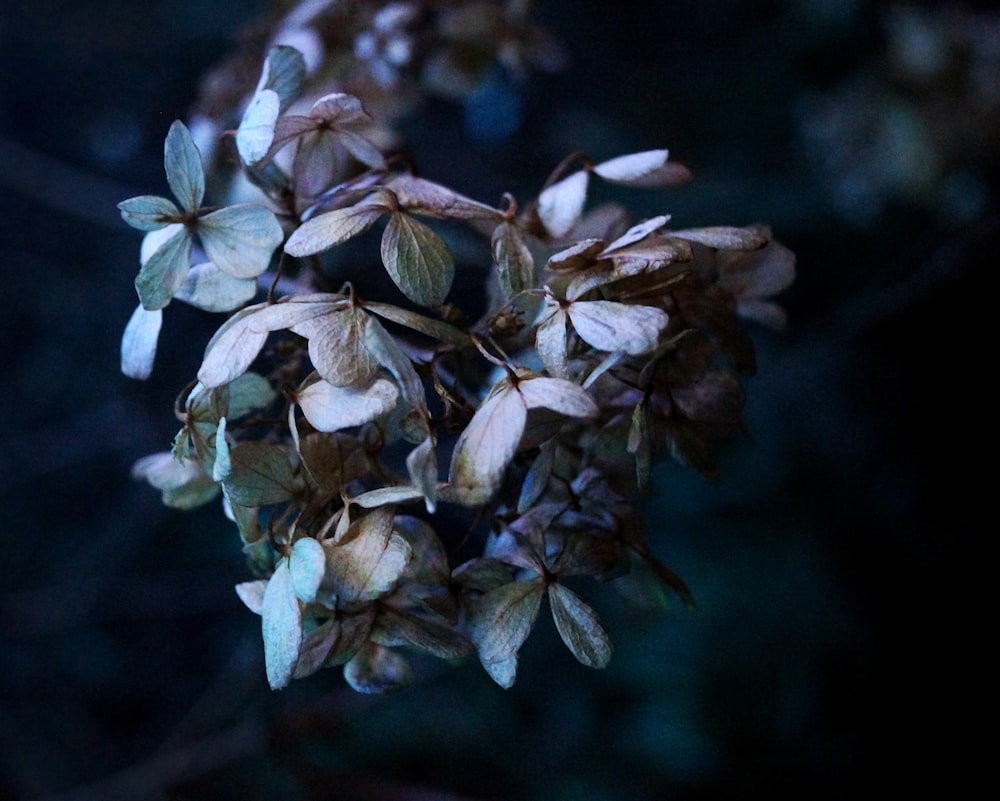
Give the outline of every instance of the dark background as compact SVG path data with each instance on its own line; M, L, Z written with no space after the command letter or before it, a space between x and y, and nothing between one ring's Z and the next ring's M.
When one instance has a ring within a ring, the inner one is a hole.
M237 536L215 503L189 515L165 509L154 490L128 477L134 459L167 448L176 430L172 398L195 372L212 318L172 304L153 379L139 384L118 374L118 340L133 307L139 236L121 221L114 204L139 193L165 193L161 143L171 121L186 116L203 72L233 48L261 2L7 0L0 11L0 263L3 277L0 502L0 799L458 799L488 801L776 798L836 799L918 790L961 796L973 777L987 697L981 693L992 569L985 535L991 509L994 384L987 315L996 256L1000 97L1000 18L972 4L722 0L623 4L540 2L540 17L571 53L569 69L529 85L517 133L494 142L481 134L481 110L434 100L401 127L424 174L487 201L508 187L527 198L564 154L583 149L598 159L664 145L695 172L695 182L675 192L627 196L639 216L670 211L677 226L767 222L798 257L798 281L782 298L790 323L782 335L754 327L761 372L748 382L750 435L724 452L722 481L715 486L670 463L657 468L649 514L654 550L686 579L698 608L639 616L606 594L595 599L617 648L609 669L595 673L578 665L543 624L525 646L517 686L504 692L475 664L429 671L421 683L391 698L358 696L331 670L273 694L264 680L258 618L247 612L231 588L248 577Z

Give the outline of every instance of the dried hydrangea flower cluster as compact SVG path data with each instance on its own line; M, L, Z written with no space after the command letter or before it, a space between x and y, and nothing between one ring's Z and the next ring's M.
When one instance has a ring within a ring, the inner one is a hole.
M174 199L142 195L119 204L124 220L145 233L136 285L140 302L122 338L122 366L127 375L146 377L152 366L164 308L175 299L229 316L206 345L198 376L177 401L182 427L171 451L140 459L134 472L162 491L165 504L189 510L221 496L258 577L236 587L241 600L261 617L268 680L274 689L328 666L342 666L348 684L362 692L380 692L409 682L413 651L451 661L476 655L495 682L507 688L515 681L519 650L533 627L545 597L562 641L583 665L605 667L613 647L597 613L573 587L590 576L635 598L672 592L690 601L685 584L652 555L635 502L655 459L667 454L711 476L713 444L741 430L742 376L754 371L754 350L740 317L780 326L782 311L768 299L793 280L794 257L761 226L672 229L667 214L633 223L618 205L587 207L588 185L594 181L644 188L674 187L691 176L659 149L596 162L580 155L559 166L537 196L522 205L507 194L493 207L417 175L366 138L372 122L358 97L337 91L301 105L305 63L299 50L284 45L271 50L239 127L229 139L260 202L204 208L205 172L199 150L183 122L174 122L165 143L165 170ZM479 238L478 265L453 256L459 231Z

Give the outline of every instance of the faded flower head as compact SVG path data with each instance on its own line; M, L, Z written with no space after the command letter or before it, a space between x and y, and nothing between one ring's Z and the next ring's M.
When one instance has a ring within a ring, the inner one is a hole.
M191 508L218 499L235 525L255 576L235 589L248 608L260 616L268 681L276 689L325 667L341 667L346 681L360 692L385 692L413 680L412 652L455 661L475 656L496 683L509 688L517 677L518 655L546 600L558 633L573 657L590 668L604 668L612 657L612 638L596 611L601 584L642 602L692 598L684 582L654 556L637 503L655 462L669 457L715 477L714 445L742 431L743 377L754 370L753 346L741 320L781 323L781 311L769 297L792 281L795 259L762 226L677 229L667 213L634 222L623 207L587 209L591 181L645 189L670 188L692 177L661 148L595 161L581 155L564 163L522 204L508 193L494 202L476 200L401 167L367 136L375 121L361 97L336 88L302 105L308 71L304 55L284 44L271 50L235 135L241 171L260 194L259 204L203 209L204 175L198 150L182 122L171 126L166 145L166 176L177 201L145 195L120 204L125 221L147 233L137 283L142 304L124 331L123 370L140 378L148 374L166 303L175 296L227 316L204 347L197 377L176 403L182 426L171 453L153 454L134 468L174 507ZM367 55L407 65L418 2L373 5L375 41L351 39ZM456 290L452 232L458 225L479 238L484 281L479 294ZM518 7L479 3L463 8L507 26ZM340 285L328 286L328 266L350 242L351 262L337 261ZM454 14L446 26L453 40L469 33ZM256 278L267 270L268 293L258 296ZM196 244L207 258L190 266Z

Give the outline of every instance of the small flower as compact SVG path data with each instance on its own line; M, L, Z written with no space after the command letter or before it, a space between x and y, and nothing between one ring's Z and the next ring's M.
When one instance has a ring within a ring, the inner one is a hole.
M283 239L282 228L270 210L256 204L242 204L215 210L201 209L206 184L200 154L186 125L176 120L171 127L165 142L165 169L169 185L180 206L165 197L148 195L131 198L119 204L123 219L131 226L147 233L141 265L135 284L143 308L149 311L163 308L181 291L191 267L191 253L196 235L210 262L233 279L252 279L267 269L273 252Z

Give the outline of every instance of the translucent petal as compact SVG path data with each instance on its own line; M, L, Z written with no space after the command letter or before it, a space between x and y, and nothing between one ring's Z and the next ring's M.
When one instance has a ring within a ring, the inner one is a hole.
M267 270L274 251L284 238L282 228L271 211L257 204L240 204L215 211L199 219L197 229L208 258L222 270L236 278L252 278Z
M300 604L294 592L288 561L283 558L279 562L267 585L263 598L261 610L266 672L271 689L280 689L288 685L292 677L302 639L302 616Z
M231 471L224 481L226 491L232 502L243 506L258 507L286 501L296 493L297 485L294 472L285 448L265 442L251 441L242 441L230 450Z
M204 471L200 463L192 459L182 461L175 458L171 452L162 452L144 457L136 461L132 468L132 477L139 479L144 479L152 486L161 491L163 503L168 507L186 510L193 509L206 503L218 495L219 487Z
M368 203L362 203L353 206L324 213L310 219L300 225L291 235L285 245L285 251L290 255L299 257L311 255L326 250L368 230L386 211L385 206Z
M162 310L146 310L141 304L136 307L125 328L121 344L121 370L124 375L136 379L145 380L151 373L155 357L158 339L162 324Z
M268 582L266 579L249 581L240 583L235 586L235 590L238 596L251 612L259 615L262 614L263 604L263 598Z
M589 394L578 385L569 380L542 376L522 381L518 384L518 391L528 409L546 408L571 417L584 418L597 417L598 407Z
M692 175L689 169L680 163L668 161L668 150L652 150L619 157L599 164L594 168L594 172L607 181L633 187L657 189L679 187L691 180Z
M567 359L567 316L565 311L559 308L557 303L550 298L546 298L546 304L556 309L536 330L536 350L540 359L548 372L555 377L565 378L568 374Z
M567 312L575 330L584 341L600 351L623 351L631 355L638 355L655 349L659 336L667 325L669 318L666 312L656 307L624 304L607 301L573 302Z
M548 260L546 268L552 272L558 273L575 272L593 265L597 260L598 254L604 249L606 244L605 240L596 238L588 238L577 242L573 245L553 255Z
M349 306L332 310L325 314L302 321L291 327L294 332L307 338L310 358L317 372L327 381L338 387L360 387L369 385L375 377L378 366L375 356L365 347L364 334L368 316L363 309Z
M208 312L225 312L237 309L250 302L257 295L258 286L255 278L236 278L224 272L210 261L195 265L190 269L182 285L174 296L178 299Z
M671 215L658 215L658 216L645 220L633 226L624 234L616 239L607 246L602 255L608 254L614 251L636 243L644 239L652 233L668 223Z
M581 170L546 188L540 195L538 201L538 213L547 230L555 237L560 237L566 234L580 218L586 198L589 179L589 174L585 171Z
M315 539L311 537L304 537L296 540L289 557L289 570L294 591L299 600L308 603L314 601L325 573L326 561L326 553L323 546Z
M259 330L253 324L253 315L261 307L250 307L239 312L224 323L208 343L203 361L198 372L198 380L208 388L220 386L229 382L246 372L265 344L269 330Z
M438 476L437 454L435 448L435 443L432 437L428 437L407 455L406 462L407 471L413 484L420 489L426 500L426 508L429 513L434 513L436 507Z
M379 377L368 387L363 389L347 386L335 386L324 379L313 383L298 393L298 402L307 420L319 431L330 432L363 424L390 413L395 406L399 392L395 384Z
M659 149L630 154L618 157L602 162L594 167L592 171L607 181L622 183L628 183L647 175L659 168L666 162L670 152L665 149Z
M452 325L391 304L365 301L364 308L380 316L441 341L461 347L470 344L469 335Z
M205 192L205 178L200 154L187 127L179 119L171 125L165 143L165 170L168 183L173 193L184 210L190 212L196 211L200 208Z
M228 442L225 435L226 429L226 417L221 417L216 430L215 443L215 447L216 453L214 462L212 466L212 479L217 482L221 482L228 478L232 471L232 467Z
M425 418L429 416L423 384L410 359L384 327L373 317L369 316L365 327L364 340L368 352L372 354L379 364L391 373L398 383L404 400Z
M316 119L345 124L356 122L366 122L371 119L365 111L361 102L356 96L344 93L330 93L321 97L314 102L310 110L310 116Z
M140 248L140 264L144 264L164 243L180 232L184 231L185 227L183 223L172 223L165 226L148 232L143 236Z
M346 130L339 130L336 135L339 142L356 160L369 167L374 168L382 167L386 161L376 145L366 138L354 132Z
M383 487L368 491L352 498L352 502L363 508L372 509L384 506L418 500L424 497L422 490L414 486L406 485L396 485L398 486Z
M393 511L391 507L379 507L353 523L341 539L335 542L328 552L329 573L338 596L349 602L374 599L388 592L403 572L412 553L408 542L392 531Z
M712 248L730 250L752 250L761 248L769 241L760 231L754 228L744 228L723 226L701 228L670 231L671 236L703 244Z
M488 398L477 410L457 441L453 452L449 476L448 499L471 507L486 502L500 486L505 471L515 453L526 423L527 409L520 392L508 387Z
M341 145L339 132L331 130L315 130L298 139L291 171L294 192L304 199L318 197L332 186L338 185L343 176L354 170L349 154Z
M274 139L275 126L280 112L280 98L274 90L264 89L256 94L246 108L236 133L236 143L238 152L243 162L252 165L261 160L268 152Z

